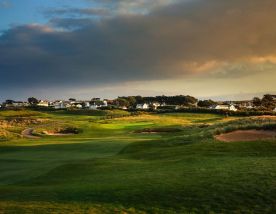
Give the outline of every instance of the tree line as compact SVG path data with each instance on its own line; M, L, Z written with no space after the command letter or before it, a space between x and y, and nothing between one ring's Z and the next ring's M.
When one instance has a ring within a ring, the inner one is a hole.
M114 100L114 104L119 106L132 107L136 107L137 104L145 104L143 103L152 104L157 103L167 105L174 105L191 106L195 106L198 101L196 98L188 95L167 96L163 95L164 96L149 96L145 97L139 96L128 96L118 97L118 98Z
M263 96L263 98L254 97L253 100L253 105L259 109L262 110L274 110L276 107L276 95L273 95L267 94Z

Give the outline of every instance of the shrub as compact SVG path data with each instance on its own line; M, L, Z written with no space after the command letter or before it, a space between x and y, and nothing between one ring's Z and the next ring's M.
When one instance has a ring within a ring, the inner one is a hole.
M66 134L79 134L81 131L82 130L75 127L67 127L65 128L60 130L59 133Z

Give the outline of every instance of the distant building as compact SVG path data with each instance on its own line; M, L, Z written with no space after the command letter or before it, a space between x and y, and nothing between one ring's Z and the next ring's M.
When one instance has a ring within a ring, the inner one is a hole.
M95 110L101 107L107 107L108 105L108 100L105 100L101 101L100 98L94 98L90 104L89 109L91 109Z
M89 110L90 109L95 110L99 108L100 107L102 106L98 104L100 102L97 101L93 101L95 102L90 102Z
M37 103L38 106L49 107L49 102L44 100L40 100L38 104Z
M120 109L125 110L129 109L126 107L128 106L123 106L121 107L120 108Z
M84 103L84 107L87 108L91 107L90 106L90 102L89 101L85 101Z
M236 106L238 106L238 108L243 109L253 109L254 107L253 106L253 102L251 101L237 101L239 102L235 102Z
M84 107L83 106L81 103L79 103L75 105L75 107L80 109Z
M70 103L70 107L67 106L66 108L70 108L71 107L80 109L83 108L84 105L85 107L85 103L78 101L79 102Z
M5 107L9 108L9 107L13 108L17 108L24 107L28 106L28 103L20 101L14 101L10 103L6 103L5 106Z
M89 109L94 110L95 110L100 106L93 104L89 106Z
M103 106L107 107L108 105L108 101L106 100L103 101Z
M62 101L56 101L52 103L52 106L56 109L65 109L66 107L64 102Z
M146 103L142 104L138 104L136 105L136 109L148 109L149 107L150 106Z
M153 109L157 110L156 109L161 106L161 104L157 102L154 102L150 105L154 108Z
M237 110L237 108L233 105L232 104L230 105L222 104L224 105L216 105L210 108L220 110L238 111Z

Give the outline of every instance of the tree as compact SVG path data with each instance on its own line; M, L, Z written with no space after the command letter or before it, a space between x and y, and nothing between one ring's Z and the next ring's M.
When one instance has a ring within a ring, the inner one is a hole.
M265 95L264 95L261 101L262 106L270 110L274 109L275 107L275 102L272 95L267 94Z
M253 105L257 107L260 107L262 104L262 102L260 98L256 97L254 97L253 100Z
M117 98L115 101L116 105L121 106L119 107L124 107L125 106L127 107L131 104L128 102L129 101L123 98Z
M30 105L37 105L39 103L38 99L34 98L35 97L30 97L29 99L28 97L28 101Z
M185 95L185 100L187 105L192 104L196 104L198 100L194 97L187 95L186 97Z
M69 101L74 102L77 100L74 98L69 98Z
M215 101L208 99L210 100L200 100L197 105L200 107L207 108L212 106L216 104L216 102L213 102Z
M9 105L14 103L14 101L9 99L5 101L5 104L9 104Z
M136 104L140 104L144 103L144 98L142 96L138 95L139 96L135 96Z
M135 97L131 96L129 97L128 98L129 105L132 107L135 107L137 103L136 104L136 100Z

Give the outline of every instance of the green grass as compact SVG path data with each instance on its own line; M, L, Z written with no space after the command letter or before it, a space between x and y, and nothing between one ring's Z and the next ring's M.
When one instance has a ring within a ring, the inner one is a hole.
M145 114L110 119L94 114L68 114L60 112L54 112L42 113L38 112L34 117L40 116L49 120L45 124L32 126L38 130L54 126L59 127L68 125L82 129L81 134L61 137L53 136L45 136L40 139L31 140L25 139L11 139L0 144L0 213L276 213L276 140L255 142L222 143L214 140L211 134L224 127L243 127L251 124L260 126L269 122L254 119L242 120L235 118L225 118L217 115L181 113L173 114ZM163 130L171 130L167 132L139 133L144 129Z

